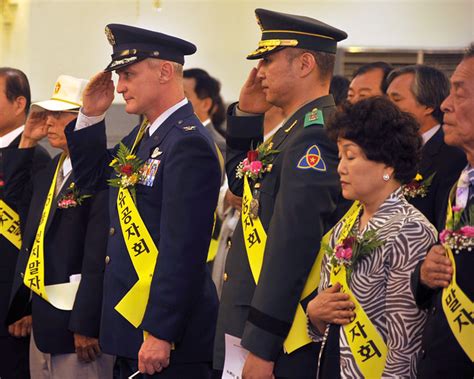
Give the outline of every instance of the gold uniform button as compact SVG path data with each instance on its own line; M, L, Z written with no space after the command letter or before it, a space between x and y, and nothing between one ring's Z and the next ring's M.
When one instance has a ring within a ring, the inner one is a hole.
M228 274L226 273L224 273L223 278L224 281L227 281L228 279Z
M227 246L229 249L232 245L232 242L230 238L227 242Z
M109 264L110 260L110 258L111 257L107 256L105 258L105 264Z
M115 234L115 228L113 227L112 226L109 230L109 235L112 236Z

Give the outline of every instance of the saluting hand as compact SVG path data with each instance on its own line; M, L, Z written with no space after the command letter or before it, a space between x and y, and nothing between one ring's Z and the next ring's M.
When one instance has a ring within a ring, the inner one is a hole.
M432 289L440 288L447 288L452 278L453 269L450 261L446 254L446 250L440 245L434 245L430 250L420 268L420 280L422 284Z
M44 111L39 112L31 112L28 117L25 126L21 139L19 146L19 148L29 148L37 145L38 141L42 139L47 136L48 130L46 117L47 113Z
M324 333L327 324L332 323L332 324L345 325L351 322L355 315L353 311L355 306L353 302L349 300L349 295L340 292L341 288L340 282L319 293L314 299L310 301L307 308L307 312L311 322L322 333Z
M159 339L149 334L148 335L142 345L138 354L138 368L141 373L146 373L150 375L154 374L156 372L161 372L165 368L169 366L170 360L171 344L167 341Z
M74 333L74 338L75 350L79 360L83 362L88 363L94 361L101 355L101 351L99 346L98 339L78 334L79 333Z
M83 103L82 112L87 116L99 116L105 113L112 103L114 96L115 87L112 79L112 72L100 72L92 77L85 89L83 93Z
M240 92L239 102L238 106L241 111L249 113L256 113L261 114L266 112L272 105L267 102L265 94L262 87L261 79L259 79L257 75L259 67L261 63L260 62L258 68L253 68L250 73Z
M25 316L19 320L8 326L8 330L10 334L14 337L20 338L21 337L26 337L31 334L32 316L28 315L30 316Z

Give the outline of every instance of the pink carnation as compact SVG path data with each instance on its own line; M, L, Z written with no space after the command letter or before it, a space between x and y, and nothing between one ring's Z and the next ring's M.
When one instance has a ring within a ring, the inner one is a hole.
M474 237L474 226L463 226L460 230L461 234L465 236L470 238Z
M342 259L346 260L350 260L352 257L352 249L351 247L347 248L343 248L342 246L339 246L336 251L335 254L336 258L340 260Z
M457 205L453 205L455 206L452 206L452 211L455 212L459 212L463 210L463 207Z
M256 161L252 161L250 164L250 169L252 173L258 175L260 171L262 168L262 162L257 160Z
M439 236L440 242L444 244L451 234L451 231L445 229L441 231Z

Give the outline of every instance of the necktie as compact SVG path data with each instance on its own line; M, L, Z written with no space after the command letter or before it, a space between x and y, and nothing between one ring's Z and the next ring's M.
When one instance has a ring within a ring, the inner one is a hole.
M470 167L466 167L462 172L459 179L457 184L456 195L456 205L465 208L467 204L469 199L474 195L474 188L470 188L474 186L474 168Z
M61 188L64 180L63 167L62 167L58 170L57 177L55 191L55 196L57 196L60 191Z

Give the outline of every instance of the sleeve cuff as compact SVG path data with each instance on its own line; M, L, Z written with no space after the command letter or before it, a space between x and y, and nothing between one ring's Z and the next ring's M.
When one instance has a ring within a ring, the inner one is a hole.
M77 131L98 123L104 120L105 118L105 113L99 116L87 116L83 113L82 112L82 107L81 107L76 123L74 131Z
M264 360L275 362L282 348L284 341L284 337L277 336L256 326L247 321L241 343L243 347Z

